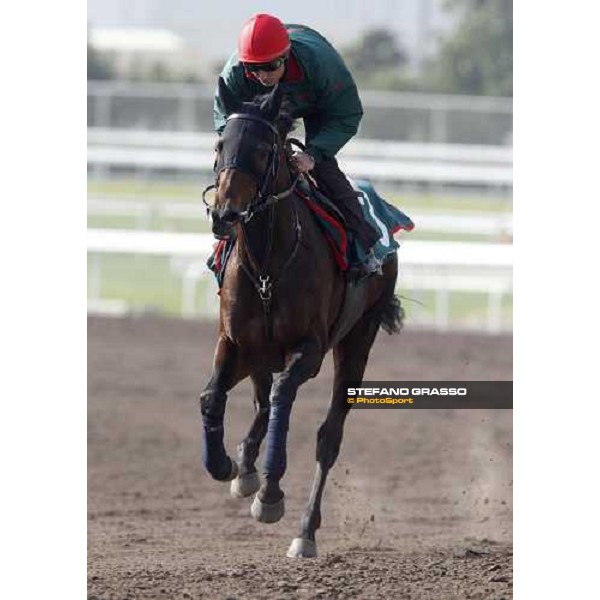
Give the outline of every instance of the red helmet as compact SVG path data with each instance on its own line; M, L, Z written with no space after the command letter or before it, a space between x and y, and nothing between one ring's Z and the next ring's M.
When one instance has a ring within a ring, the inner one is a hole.
M241 62L248 63L267 63L284 54L290 47L290 39L288 33L283 24L278 18L268 14L256 14L244 24L238 40L238 55Z

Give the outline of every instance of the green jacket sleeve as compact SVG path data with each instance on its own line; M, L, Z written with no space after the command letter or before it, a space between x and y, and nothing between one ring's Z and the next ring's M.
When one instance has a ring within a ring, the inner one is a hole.
M239 63L237 53L234 53L225 65L221 73L221 76L233 94L243 101L249 100L252 95L251 91L245 80L243 68ZM215 131L220 134L225 126L226 114L218 96L218 87L215 92L213 114Z
M319 79L320 110L319 114L306 118L307 142L307 150L318 162L326 156L331 157L335 156L344 145L357 133L358 127L363 115L363 110L356 86L349 74L341 80L335 74L331 75L324 73Z

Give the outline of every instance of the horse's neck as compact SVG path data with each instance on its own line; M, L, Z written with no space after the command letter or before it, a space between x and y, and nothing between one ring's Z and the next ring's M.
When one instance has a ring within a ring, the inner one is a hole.
M241 237L241 243L238 248L243 260L250 262L253 260L258 263L258 267L266 267L267 271L277 270L284 263L296 244L296 213L293 203L297 201L293 194L280 200L274 205L272 210L268 208L255 215L245 227L245 232ZM271 192L276 195L286 190L291 186L292 178L285 157L282 156L278 171L278 176L272 186Z

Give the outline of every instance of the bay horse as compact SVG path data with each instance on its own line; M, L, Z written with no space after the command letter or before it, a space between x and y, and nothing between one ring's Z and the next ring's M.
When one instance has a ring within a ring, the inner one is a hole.
M221 239L233 234L236 240L225 268L220 295L219 330L211 378L199 398L203 425L203 465L214 480L231 481L231 493L235 498L255 494L250 513L259 522L274 523L284 515L284 493L279 485L286 469L286 442L291 410L300 385L317 375L327 352L332 348L335 372L332 397L326 418L317 432L316 471L310 497L298 533L286 554L290 557L313 557L317 555L315 534L321 523L320 505L327 477L339 453L344 424L351 406L346 401L346 385L361 383L371 347L380 327L392 334L401 331L402 309L394 292L397 275L397 259L395 251L383 265L383 274L352 284L336 263L325 236L304 201L296 193L297 178L289 161L291 149L285 142L294 120L281 108L283 95L279 87L249 103L235 98L220 77L217 91L228 118L216 145L215 180L214 204L209 205L214 236ZM224 446L224 416L228 391L248 376L254 387L255 417L245 438L239 445L237 462L229 457ZM338 317L351 287L354 300L345 324L340 326ZM255 465L262 440L267 436L261 482Z

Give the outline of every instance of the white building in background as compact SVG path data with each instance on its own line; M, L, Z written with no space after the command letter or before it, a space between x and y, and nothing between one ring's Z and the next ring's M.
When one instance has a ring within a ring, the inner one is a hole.
M202 68L200 53L196 50L190 47L182 36L167 29L135 27L98 27L90 29L88 39L93 48L110 58L113 65L119 75L125 77L137 74L147 73L160 66L171 72L182 74L194 74L198 75Z
M181 51L184 47L183 39L173 32L165 29L153 29L134 27L107 27L92 29L90 36L90 40L97 49L103 51L117 51L129 53L144 52L148 51L160 53Z

